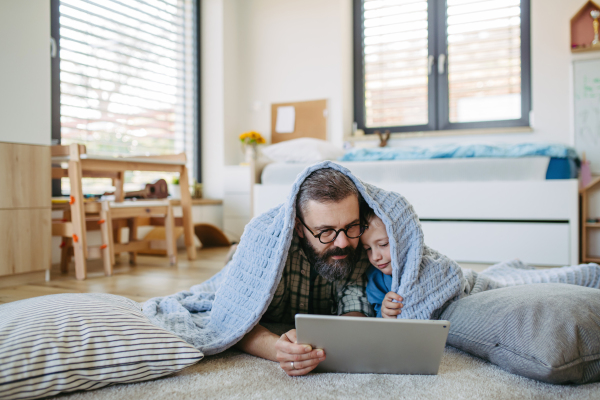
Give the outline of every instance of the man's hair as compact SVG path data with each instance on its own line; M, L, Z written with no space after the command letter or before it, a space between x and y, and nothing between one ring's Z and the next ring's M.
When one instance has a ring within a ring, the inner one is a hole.
M350 178L344 174L331 168L324 168L312 172L304 181L300 187L296 200L296 210L300 217L304 219L304 215L308 202L311 200L322 203L337 203L352 195L356 196L360 204L362 199L356 187Z

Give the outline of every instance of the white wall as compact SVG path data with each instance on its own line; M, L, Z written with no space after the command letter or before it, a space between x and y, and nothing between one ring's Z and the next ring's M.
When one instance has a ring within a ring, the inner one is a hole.
M340 145L350 132L353 119L352 80L352 2L348 0L203 0L203 176L207 195L217 197L222 197L222 166L243 161L236 135L247 130L257 130L270 139L270 103L309 100L326 98L329 102L329 139ZM449 142L502 142L549 141L573 145L571 85L570 19L585 2L581 0L531 0L531 43L533 132L402 139L392 140L392 145L405 144L409 145Z
M243 90L239 97L243 100L239 123L242 130L255 129L270 138L271 121L270 108L271 103L324 99L329 101L328 135L330 140L341 144L344 132L350 132L352 120L352 17L351 0L245 0L243 7L245 28L240 40Z
M270 103L309 100L326 98L329 102L329 139L340 145L350 132L353 119L352 44L352 9L350 0L210 0L206 3L221 3L224 13L210 17L213 24L216 16L221 18L225 59L220 71L224 76L224 103L205 103L203 110L205 118L217 114L223 123L223 130L210 134L220 134L224 149L224 164L235 164L243 159L236 136L243 131L253 129L270 138ZM499 142L549 141L573 145L570 66L571 56L569 41L570 19L582 4L580 0L531 0L532 76L533 132L401 139L392 140L392 145L482 141ZM217 75L209 77L210 71L204 69L204 82L222 79Z
M201 95L202 113L201 117L202 145L201 153L203 191L206 198L223 198L222 178L224 162L224 61L223 0L204 0L200 3L202 7L201 14L202 18L201 25L201 66L202 70Z
M0 142L51 145L51 86L50 31L50 0L0 0L0 67Z

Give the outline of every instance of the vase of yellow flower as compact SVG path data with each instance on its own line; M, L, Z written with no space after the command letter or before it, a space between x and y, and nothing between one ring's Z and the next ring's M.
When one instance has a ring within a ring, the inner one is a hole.
M261 134L255 131L249 131L241 134L239 137L245 157L246 162L250 163L256 159L257 154L256 150L256 146L261 144L265 144L266 140L262 136Z

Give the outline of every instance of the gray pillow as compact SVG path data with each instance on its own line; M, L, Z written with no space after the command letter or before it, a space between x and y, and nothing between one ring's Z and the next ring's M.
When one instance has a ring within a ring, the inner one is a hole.
M445 309L440 318L452 322L447 344L489 361L512 373L552 384L579 384L600 381L600 290L565 284L543 283L503 288L479 293L462 299L451 304Z

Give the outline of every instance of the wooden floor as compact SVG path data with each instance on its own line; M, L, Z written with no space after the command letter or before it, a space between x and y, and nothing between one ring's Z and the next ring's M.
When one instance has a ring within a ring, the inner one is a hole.
M167 295L188 289L194 285L205 281L221 270L224 265L228 247L199 249L197 259L193 261L188 261L185 250L179 254L178 266L169 268L167 258L155 256L138 256L138 262L136 266L129 266L128 257L125 253L119 257L115 266L113 276L109 277L104 276L101 260L90 261L88 265L88 278L83 281L76 281L72 263L70 272L65 275L61 274L57 265L53 266L50 281L0 288L0 304L33 297L62 293L107 293L119 295L141 302L153 297Z
M229 249L228 247L199 249L197 259L193 261L188 261L186 251L182 250L178 256L179 261L177 267L169 267L167 258L156 256L138 256L137 266L130 266L127 253L123 253L117 260L113 276L109 277L104 276L101 260L88 261L88 278L83 281L76 281L72 262L68 274L64 275L60 273L58 264L53 266L50 281L0 288L0 304L33 297L61 293L107 293L119 295L141 302L153 297L169 295L189 288L194 285L205 281L222 269ZM486 268L488 264L460 264L464 267L479 271Z

